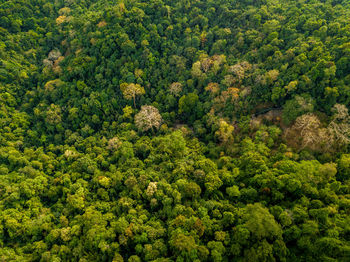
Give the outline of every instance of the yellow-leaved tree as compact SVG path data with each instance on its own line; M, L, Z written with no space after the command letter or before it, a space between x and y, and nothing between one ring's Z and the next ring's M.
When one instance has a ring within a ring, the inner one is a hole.
M136 107L136 96L144 95L145 93L145 89L141 85L132 83L128 84L129 83L122 83L120 86L120 88L122 92L125 99L129 100L133 100L134 107Z

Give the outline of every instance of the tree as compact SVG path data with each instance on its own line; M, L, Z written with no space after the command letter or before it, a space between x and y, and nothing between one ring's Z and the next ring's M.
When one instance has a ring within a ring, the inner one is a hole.
M244 261L271 261L277 258L281 259L285 261L286 255L286 247L282 239L282 229L273 216L266 207L263 207L259 202L254 204L249 204L246 206L244 214L242 218L244 222L243 227L249 230L250 234L249 241L250 239L251 244L247 246L244 250ZM242 244L244 244L244 240Z
M192 66L192 68L191 73L193 77L198 79L202 81L206 78L206 74L202 71L202 66L200 61L195 62ZM206 68L205 66L204 68Z
M343 146L341 145L346 145L350 143L350 118L347 107L344 105L340 104L336 104L332 109L333 113L334 113L333 118L328 127L328 129L334 140L338 145Z
M343 180L349 180L350 178L350 154L342 154L340 158L337 163L339 168L338 177L338 179Z
M62 111L60 106L53 104L52 103L46 112L46 121L51 125L56 125L60 123L61 123L62 117L61 111Z
M224 144L226 144L233 141L233 135L234 127L226 122L225 120L221 119L219 123L219 129L215 132L215 136Z
M201 115L201 109L198 95L194 93L189 93L189 94L182 96L179 101L179 114L183 114L185 118L191 120L189 121L194 121L195 119Z
M183 256L189 260L191 256L196 253L197 245L194 238L192 236L188 236L182 233L174 233L169 242L171 248L174 249L175 254Z
M122 143L118 137L115 137L111 138L109 141L108 139L108 144L107 148L111 151L114 151L121 147Z
M145 131L155 128L158 129L160 126L162 122L162 118L160 114L159 113L158 109L152 106L146 105L147 106L142 106L140 111L139 113L135 115L135 123L138 129L144 132Z
M282 119L284 123L288 125L295 121L296 118L301 115L306 113L313 112L315 104L314 100L308 95L300 95L302 96L297 95L294 99L288 100L283 107Z
M297 147L302 148L300 149L308 148L315 151L318 151L330 148L333 144L333 137L326 128L321 128L321 123L317 116L313 114L309 113L301 116L297 118L294 124L291 128L287 129L284 136L288 143L293 144Z
M169 89L170 93L174 95L175 96L179 96L180 92L181 94L182 88L182 84L178 82L173 82L169 87Z
M212 96L217 94L220 90L219 84L217 83L210 82L205 88L206 91L210 92L210 93Z
M271 70L265 73L265 80L266 80L268 84L272 85L278 78L279 74L280 74L278 70L274 69L275 70Z
M120 85L120 88L122 92L125 99L130 100L132 99L133 101L134 107L136 107L136 96L144 95L145 93L144 87L140 86L142 85L132 83L130 84L124 83Z

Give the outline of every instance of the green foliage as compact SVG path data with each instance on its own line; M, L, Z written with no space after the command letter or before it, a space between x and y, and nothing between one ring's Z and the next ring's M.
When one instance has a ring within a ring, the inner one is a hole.
M287 101L283 109L283 113L282 118L283 116L283 122L286 124L291 124L298 116L311 112L313 112L315 104L313 100L310 96L306 95L302 95L304 96L297 96L293 99Z
M199 95L197 95L193 93L189 93L189 94L182 96L179 100L179 114L183 115L184 119L189 121L190 123L194 121L196 119L200 118L202 115L201 111L202 111L198 96Z
M294 1L290 0L258 1L171 1L157 0L145 1L79 0L75 1L21 0L0 0L0 261L334 261L350 261L350 189L349 120L347 106L350 102L350 1ZM308 147L297 147L307 141Z

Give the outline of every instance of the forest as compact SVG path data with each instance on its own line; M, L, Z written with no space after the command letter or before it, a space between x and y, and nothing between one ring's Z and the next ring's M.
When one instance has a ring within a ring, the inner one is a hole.
M0 261L81 262L142 262L230 261L247 262L350 262L350 69L350 0L38 0L0 0Z

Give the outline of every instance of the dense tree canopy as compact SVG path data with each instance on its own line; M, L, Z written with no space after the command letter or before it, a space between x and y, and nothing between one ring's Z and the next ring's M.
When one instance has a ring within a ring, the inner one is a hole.
M0 261L280 261L350 261L350 118L348 110L350 99L350 4L349 0L305 1L279 0L202 1L138 0L129 1L103 0L0 0Z

